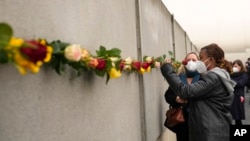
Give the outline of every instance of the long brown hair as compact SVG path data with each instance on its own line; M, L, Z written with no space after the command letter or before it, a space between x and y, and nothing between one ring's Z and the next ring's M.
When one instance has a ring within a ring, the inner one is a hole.
M240 73L241 72L246 72L246 68L244 66L242 61L238 59L234 61L233 61L232 65L237 64L241 67Z
M232 66L229 61L227 61L224 57L224 53L223 49L216 44L215 43L211 43L213 44L210 44L206 46L201 48L201 50L205 50L208 56L208 57L212 57L214 58L216 62L216 66L221 68L224 69L230 73L232 73Z

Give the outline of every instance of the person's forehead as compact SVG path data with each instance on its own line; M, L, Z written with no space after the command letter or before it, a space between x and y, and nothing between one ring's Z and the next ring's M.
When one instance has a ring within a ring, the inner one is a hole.
M240 67L240 65L236 63L232 66L236 67Z
M194 54L189 54L189 56L188 54L186 58L196 58L198 57Z

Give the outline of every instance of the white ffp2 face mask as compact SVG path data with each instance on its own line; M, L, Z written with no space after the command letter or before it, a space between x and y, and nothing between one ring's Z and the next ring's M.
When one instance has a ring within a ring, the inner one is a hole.
M191 60L192 61L188 61L187 65L185 65L186 69L189 71L196 71L197 67L197 63Z
M239 69L237 67L233 67L233 72L235 73L239 72Z
M207 72L207 68L204 62L200 61L197 61L196 63L197 67L197 71L200 73L204 73Z

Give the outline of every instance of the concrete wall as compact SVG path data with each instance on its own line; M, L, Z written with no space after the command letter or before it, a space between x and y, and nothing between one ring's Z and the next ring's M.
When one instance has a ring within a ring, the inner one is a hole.
M150 0L146 1L140 1L140 19L142 54L148 54L151 56L159 56L167 53L168 50L172 50L172 37L171 20L171 16L165 7L160 1L154 0ZM165 100L164 102L163 96L164 92L167 87L167 84L162 77L160 70L152 70L152 73L143 75L144 92L145 110L146 137L147 141L152 141L156 139L160 132L161 132L167 106Z
M124 74L120 79L110 80L106 86L105 78L101 78L90 72L84 74L78 78L72 78L71 74L73 70L67 69L65 74L60 76L50 69L44 67L38 75L29 74L22 77L12 65L0 65L0 140L5 141L95 141L150 141L155 140L164 130L164 136L167 140L175 140L174 134L164 128L163 123L165 119L165 112L168 107L164 100L164 92L167 88L167 84L162 77L159 69L154 69L151 73L147 73L142 76L134 73L130 74ZM79 43L93 53L103 44L107 48L116 47L122 49L122 58L131 57L135 59L140 59L143 55L156 56L167 54L169 50L174 51L178 59L182 59L185 55L188 42L185 31L179 26L176 21L171 20L171 16L164 4L159 0L107 0L103 1L91 0L38 0L34 1L26 0L0 0L0 13L5 13L0 15L0 22L7 22L13 27L15 36L27 39L40 38L44 38L49 41L56 40L60 40L71 43ZM177 46L173 50L173 44Z
M232 62L237 59L239 59L244 63L248 60L246 59L250 57L250 50L248 49L247 48L245 52L228 53L225 53L225 57L228 61L232 61Z
M186 56L187 52L186 43L187 45L186 40L186 34L185 32L176 20L175 19L173 23L174 27L174 35L175 47L174 45L175 49L175 57L177 60L181 60Z

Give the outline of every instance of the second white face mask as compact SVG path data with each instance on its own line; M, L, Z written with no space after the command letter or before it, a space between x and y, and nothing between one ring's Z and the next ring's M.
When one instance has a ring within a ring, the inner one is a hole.
M197 63L197 70L199 73L203 73L207 72L207 68L204 62L200 61L195 62Z
M239 72L239 69L237 67L233 67L233 71L234 73Z

